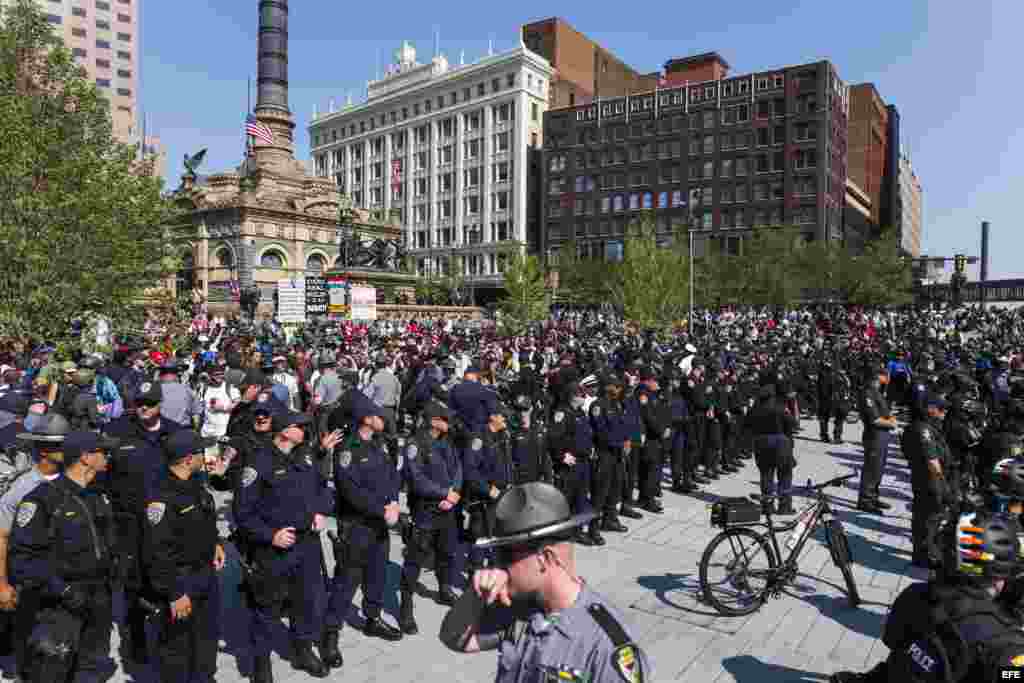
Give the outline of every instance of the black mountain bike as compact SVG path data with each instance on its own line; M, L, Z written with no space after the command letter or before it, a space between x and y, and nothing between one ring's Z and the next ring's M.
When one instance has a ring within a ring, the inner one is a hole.
M851 569L852 558L847 537L840 521L834 518L824 489L841 484L857 475L853 473L823 483L800 489L813 495L816 500L789 523L773 525L771 509L777 496L763 497L757 501L742 498L725 500L711 506L711 523L724 529L709 543L702 556L699 567L699 579L704 600L721 614L729 616L748 615L758 610L769 597L780 597L785 587L793 583L798 573L797 561L811 536L819 525L824 526L825 538L833 561L843 574L850 606L859 606L860 598ZM791 550L785 560L776 534L792 532L784 545ZM763 509L767 519L766 523L760 521ZM753 527L765 528L766 533L755 531Z

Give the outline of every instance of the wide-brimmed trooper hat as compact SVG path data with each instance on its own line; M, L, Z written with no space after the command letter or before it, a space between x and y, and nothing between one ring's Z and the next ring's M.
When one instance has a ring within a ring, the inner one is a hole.
M596 511L573 515L566 497L553 485L541 482L533 482L511 487L502 494L495 505L494 537L477 539L475 546L482 549L525 545L546 539L569 540L576 529L588 523L597 517Z

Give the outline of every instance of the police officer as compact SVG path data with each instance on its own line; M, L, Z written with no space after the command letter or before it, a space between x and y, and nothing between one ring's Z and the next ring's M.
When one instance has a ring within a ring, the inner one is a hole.
M113 512L109 498L94 484L97 474L105 471L117 444L89 431L69 432L63 441L64 476L40 483L18 506L8 557L11 581L19 591L16 632L28 638L17 640L19 673L26 683L47 683L64 680L73 674L75 681L99 683L108 664L112 626L111 588L114 578L113 542L115 533Z
M439 588L437 600L439 604L452 605L456 599L452 586L452 574L458 542L455 510L460 501L463 484L461 459L446 437L450 418L448 408L437 402L428 402L421 411L425 426L405 446L403 474L406 479L412 523L406 546L406 555L402 570L400 616L399 623L402 633L413 635L419 632L414 615L414 594L418 591L420 571L431 555L435 557L435 571Z
M138 599L143 580L140 562L146 492L152 489L165 465L163 444L170 435L181 429L180 425L161 417L162 384L154 382L143 382L138 388L135 399L136 411L111 422L105 429L105 434L121 441L118 455L106 478L106 489L111 499L117 526L117 543L118 565L124 589L126 610L121 639L125 642L127 656L140 664L147 660L145 624L148 614L141 606Z
M769 510L773 504L769 497L779 495L778 514L793 514L791 490L794 464L792 437L796 420L783 406L775 395L775 385L765 385L759 390L758 402L747 416L747 423L752 433L756 465L760 473L761 494L765 496L764 507Z
M505 407L495 404L493 408L488 409L491 413L483 431L469 435L467 444L463 451L463 468L467 503L466 508L470 518L470 535L474 540L488 536L492 527L494 506L501 493L514 483L514 471L507 431L507 413ZM469 566L472 571L482 566L487 553L475 545L469 551Z
M620 614L577 575L574 548L570 541L576 529L596 514L573 515L564 496L552 485L537 482L511 488L500 498L495 513L495 535L480 545L497 548L498 565L474 573L471 590L467 590L443 620L439 639L449 648L458 652L499 651L497 682L550 681L601 683L640 683L653 678L645 653L630 634Z
M180 374L185 368L178 364L176 360L170 359L159 368L159 381L162 387L163 399L161 405L161 416L175 423L182 427L193 428L201 424L205 407L203 403L189 387L180 382Z
M951 519L950 532L943 540L945 554L942 579L910 585L901 592L890 609L881 641L890 649L889 657L867 673L837 672L829 679L833 683L916 683L949 681L961 683L999 680L1000 667L1013 668L1024 653L1024 639L1018 619L997 600L1007 580L1019 571L1019 524L1009 516L969 513Z
M675 365L667 365L663 381L667 382L668 390L669 413L672 428L671 457L672 491L683 494L692 493L698 490L694 477L696 464L688 447L688 428L690 420L690 413L685 391L685 386Z
M591 461L594 450L593 433L588 414L584 408L585 400L578 382L568 382L559 403L554 406L548 437L549 454L553 465L555 483L566 497L575 515L589 512L591 508L588 496L591 480ZM584 534L582 528L577 530L576 542L586 545L604 545L605 541L600 533L599 520L589 524L589 534Z
M879 489L883 474L892 430L896 425L896 419L890 414L889 406L880 390L889 381L886 369L877 362L869 362L864 375L864 392L861 398L860 410L863 427L864 468L861 474L857 509L872 514L881 515L890 505L879 500Z
M822 359L818 372L817 394L818 398L818 415L820 430L820 439L826 443L830 443L829 422L833 417L835 407L834 403L836 396L836 374L833 361L827 357ZM840 430L840 422L837 417L835 425L836 430Z
M354 432L343 443L335 465L336 508L339 530L335 553L336 562L325 620L325 657L340 666L341 656L333 657L338 635L349 614L354 593L361 583L363 592L364 634L390 641L400 640L403 633L383 620L381 613L386 585L386 572L390 550L389 529L398 524L400 475L387 455L374 438L383 432L385 426L381 409L364 395L357 393L353 395L352 409Z
M168 465L148 495L146 509L147 524L143 544L143 564L147 578L147 591L166 616L159 641L159 666L162 683L212 683L216 669L219 634L220 593L217 573L224 568L225 553L218 536L216 507L213 498L197 475L205 468L205 449L212 443L191 430L180 430L169 437L164 447Z
M251 634L255 659L253 680L259 683L270 683L272 679L270 660L273 624L279 619L286 600L290 599L291 613L289 621L294 652L292 666L316 677L327 677L329 670L313 650L313 644L320 641L324 614L325 584L319 532L325 528L326 518L333 510L332 496L308 452L300 448L305 439L304 427L312 422L310 415L282 411L271 414L274 436L270 447L261 449L252 454L242 471L234 502L234 513L248 563L246 583L253 606Z
M638 488L639 478L639 465L643 455L644 428L641 412L642 407L635 393L639 384L639 373L641 368L629 366L625 369L624 382L625 382L622 403L630 448L623 451L621 459L622 476L622 487L619 514L627 518L636 519L642 518L642 514L635 509L634 490ZM626 359L633 360L633 349L625 349ZM638 357L635 362L640 362Z
M478 434L484 432L497 403L497 395L480 384L480 368L475 365L470 365L463 374L464 381L451 388L448 398L448 404L452 411L454 417L458 417L469 434Z
M643 509L656 514L663 512L663 507L657 499L657 493L660 489L665 451L671 447L672 435L670 405L661 397L659 381L652 367L646 366L639 371L639 385L635 394L639 406L642 428L641 446L638 466L639 482L639 506Z
M251 430L253 419L252 411L260 395L267 387L268 382L264 374L255 368L245 371L238 386L240 398L230 413L226 433L230 437L247 433Z
M591 404L589 412L596 450L595 459L596 469L593 475L592 505L602 519L601 530L625 533L627 529L618 518L617 506L623 489L625 458L632 449L630 418L626 414L624 403L624 383L617 375L607 377L604 383L605 396L598 399Z
M914 419L905 429L901 438L901 451L910 464L913 495L912 517L913 565L925 568L931 567L934 560L931 546L946 505L954 502L954 490L946 480L947 464L950 458L949 449L942 431L942 421L945 416L946 400L934 394L927 398L928 411L925 417Z
M516 410L509 433L510 443L510 455L513 466L513 485L537 481L552 483L554 478L552 461L548 452L547 424L534 419L544 412L542 408L537 408L528 395L522 394L515 398Z

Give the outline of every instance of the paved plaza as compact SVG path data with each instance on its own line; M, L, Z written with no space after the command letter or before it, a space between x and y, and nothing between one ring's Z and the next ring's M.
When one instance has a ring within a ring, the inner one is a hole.
M820 537L804 553L796 586L749 617L721 617L697 600L698 564L702 551L717 530L709 526L707 503L717 497L749 495L757 490L758 472L751 460L742 471L709 485L699 497L664 492L665 514L645 514L643 520L627 520L628 534L605 534L609 544L602 548L579 547L577 553L580 575L622 610L640 644L648 651L655 671L649 680L699 683L825 681L834 670L864 670L886 656L887 650L879 639L889 605L906 583L925 578L923 571L910 568L909 469L895 450L885 473L882 496L894 506L884 518L856 512L856 479L846 488L832 489L833 507L849 533L855 564L854 573L863 602L857 610L848 607L841 577ZM494 680L496 654L457 655L442 647L436 636L445 609L428 598L419 598L416 608L421 634L394 644L364 637L356 628L347 627L341 636L345 665L326 681L368 682L464 683ZM823 481L861 467L860 425L848 425L844 446L825 444L815 439L817 423L804 420L802 436L797 443L797 481ZM237 562L224 575L224 630L217 681L227 683L246 680L250 667L247 620L239 599ZM394 538L388 577L394 590L386 608L390 621L396 619L401 544ZM275 653L273 660L275 681L292 683L315 680ZM149 672L119 669L112 681L156 681ZM279 652L288 655L288 637L282 625ZM422 581L430 592L437 589L432 573L425 573Z

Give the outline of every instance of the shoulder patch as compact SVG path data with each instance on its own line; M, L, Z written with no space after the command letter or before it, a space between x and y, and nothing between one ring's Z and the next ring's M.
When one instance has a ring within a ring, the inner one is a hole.
M347 468L351 465L352 459L352 455L351 451L345 451L339 456L338 465L343 468Z
M634 645L625 645L616 649L612 654L612 661L613 667L620 675L626 683L643 683L644 679L644 674L642 668L642 662Z
M261 403L265 403L269 401L270 393L264 392L259 394L257 398L257 402Z
M666 427L664 430L663 435L663 439L667 439L671 437L672 431L670 427Z
M599 417L601 414L601 410L600 406L596 405L592 407L590 412L593 417Z
M240 482L243 488L247 488L253 484L258 477L258 472L254 468L246 466L242 471Z
M307 466L312 466L313 464L311 455L307 453L304 457L304 461Z
M418 453L418 448L415 443L411 443L407 446L406 453L406 457L411 459L417 457Z
M149 393L153 385L149 382L143 382L139 387L139 393L144 394Z
M563 421L565 415L563 411L556 411L553 416L553 419L556 424Z
M166 506L164 503L156 502L148 503L146 510L147 518L151 525L155 526L159 524L163 518L165 512Z
M38 507L36 503L29 501L22 501L18 507L16 521L19 527L25 527L30 523Z
M481 451L483 444L482 439L478 438L474 438L471 444L471 450L476 451Z

